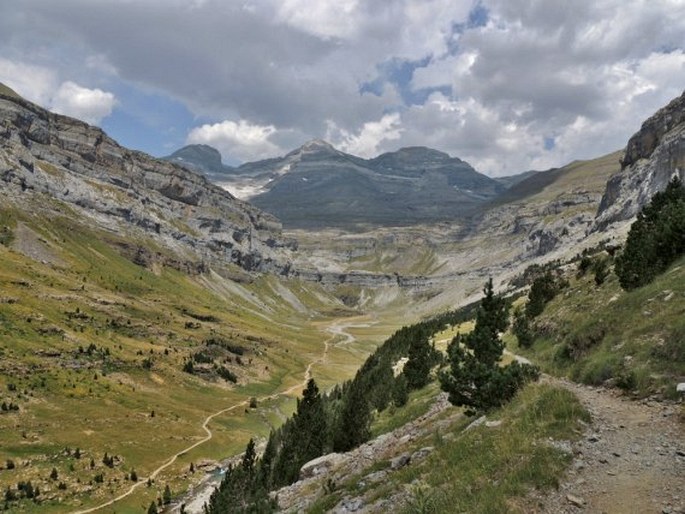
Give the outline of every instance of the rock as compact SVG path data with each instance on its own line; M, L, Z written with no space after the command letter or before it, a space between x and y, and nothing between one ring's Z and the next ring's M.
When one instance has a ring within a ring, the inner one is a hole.
M676 390L678 393L685 394L685 382L681 383L678 383L676 387Z
M411 455L410 461L415 462L423 459L429 455L434 449L434 447L430 446L419 449Z
M571 494L567 494L566 496L566 500L573 505L580 508L584 507L586 501L582 498Z
M586 466L585 462L582 460L575 460L573 466L576 471L578 471L583 470Z
M464 432L466 432L483 424L486 422L486 416L481 416L469 424L464 430Z
M595 443L599 441L600 439L599 435L597 434L592 434L587 437L587 441L590 442Z
M388 473L384 470L382 470L370 474L365 477L364 478L366 482L371 483L376 483L381 481L385 479Z
M174 164L120 146L100 129L75 119L52 113L23 99L0 95L0 118L3 129L0 151L4 177L0 182L0 194L10 205L14 202L23 209L36 209L48 215L54 214L55 205L43 199L49 197L66 204L85 220L115 234L126 234L127 241L141 237L153 240L180 261L177 270L203 263L235 264L246 271L290 273L292 243L282 238L280 222L273 216L237 199L202 176ZM240 239L239 234L250 235Z
M337 466L344 458L341 454L335 453L331 453L312 460L304 464L300 470L300 479L302 480L320 475L328 472Z
M406 453L397 456L391 460L391 469L396 470L401 468L409 464L411 460L410 454Z
M664 190L674 174L679 174L681 180L685 179L685 93L664 107L643 123L641 129L629 140L621 163L622 169L608 181L592 230L604 230L612 223L627 220L635 216L644 205L648 203L656 192Z
M489 421L485 422L485 426L488 428L494 428L499 427L502 423L502 421L500 420L496 420L492 421Z
M363 508L364 504L363 500L359 498L354 498L350 499L348 498L343 500L331 511L335 514L345 514L351 512L356 512Z

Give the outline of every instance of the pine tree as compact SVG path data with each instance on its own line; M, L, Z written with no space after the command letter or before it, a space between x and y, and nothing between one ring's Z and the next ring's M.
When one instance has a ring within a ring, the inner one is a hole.
M171 503L171 499L172 499L170 488L168 484L164 488L162 500L164 505L167 505Z
M396 407L402 407L407 403L408 399L408 392L407 381L404 374L400 374L394 381L392 394L393 398L393 402Z
M649 204L643 208L631 226L623 252L616 260L615 270L622 287L628 291L649 283L685 252L685 188L678 178L674 178L663 192L656 193Z
M403 373L406 378L407 385L411 389L419 389L425 386L429 380L429 375L432 363L431 360L432 354L427 335L426 337L415 338L411 341L408 354L408 359L404 367Z
M526 381L537 378L538 374L537 368L527 365L521 365L515 362L505 367L499 367L504 345L498 334L506 328L506 302L494 294L491 278L484 289L485 295L478 310L475 327L472 332L466 335L458 334L448 346L448 355L451 369L440 373L441 388L449 393L449 401L455 405L466 407L466 414L470 415L499 406L510 400L516 392Z
M148 514L158 514L158 511L156 503L153 501L148 508L147 513Z
M512 328L512 330L518 341L518 345L522 348L528 348L533 344L534 338L533 333L530 326L530 322L523 309L517 308L514 312L514 322Z
M362 387L361 381L355 379L350 384L345 396L340 418L340 423L336 431L334 443L334 451L347 451L356 447L368 440L370 436L370 429L371 413L365 391Z
M253 439L251 438L248 443L244 454L242 460L242 466L244 471L249 474L253 473L256 456L255 444Z

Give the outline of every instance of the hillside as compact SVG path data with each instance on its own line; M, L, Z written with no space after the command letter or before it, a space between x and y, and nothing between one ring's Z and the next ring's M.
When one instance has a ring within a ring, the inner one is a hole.
M145 254L132 243L138 237L151 239L168 254L159 258L192 269L211 263L219 265L234 264L246 270L281 271L288 267L290 242L281 237L281 226L277 219L232 196L203 177L186 169L119 146L101 130L75 119L52 113L18 97L0 92L0 121L3 131L0 141L0 191L3 195L3 205L25 212L41 213L48 218L59 214L63 206L75 215L104 230L126 236L130 242L128 252Z

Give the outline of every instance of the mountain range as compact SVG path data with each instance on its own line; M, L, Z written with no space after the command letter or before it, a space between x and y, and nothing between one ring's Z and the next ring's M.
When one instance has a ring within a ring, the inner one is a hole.
M247 163L235 168L222 165L220 153L207 145L189 145L170 155L166 159L202 173L237 196L278 217L287 228L300 228L369 225L399 226L461 218L473 213L478 207L493 199L522 177L497 180L480 173L463 160L427 147L406 147L368 160L339 151L325 141L313 140L282 157Z

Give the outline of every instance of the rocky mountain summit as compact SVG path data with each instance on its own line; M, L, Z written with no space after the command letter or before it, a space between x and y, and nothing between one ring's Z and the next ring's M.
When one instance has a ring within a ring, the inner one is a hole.
M232 168L223 164L220 152L214 148L208 145L198 144L184 146L172 154L163 158L164 159L175 163L207 176L211 180L219 180L225 173L230 172Z
M201 269L208 263L235 264L247 270L282 272L288 269L290 246L281 236L281 226L277 219L238 199L210 182L204 177L185 168L120 146L100 129L75 119L49 112L3 88L0 92L0 187L4 202L26 212L43 212L49 216L61 215L67 208L75 210L81 220L123 237L122 249L138 260L162 259L188 269ZM154 240L166 251L155 253L134 243L138 234ZM168 251L173 257L160 255Z
M685 92L644 122L640 130L630 138L621 161L621 171L612 176L608 183L600 204L594 228L602 230L612 223L632 219L656 192L663 190L674 175L678 175L681 180L685 180Z
M239 197L249 199L251 203L277 216L287 228L304 228L346 226L363 224L397 226L461 218L506 189L505 184L479 173L466 162L439 151L423 147L410 147L383 154L372 159L365 159L339 151L325 141L313 140L282 157L244 164L236 168L223 166L219 175L216 162L207 160L208 152L196 146L186 147L173 154L174 161L203 172Z

